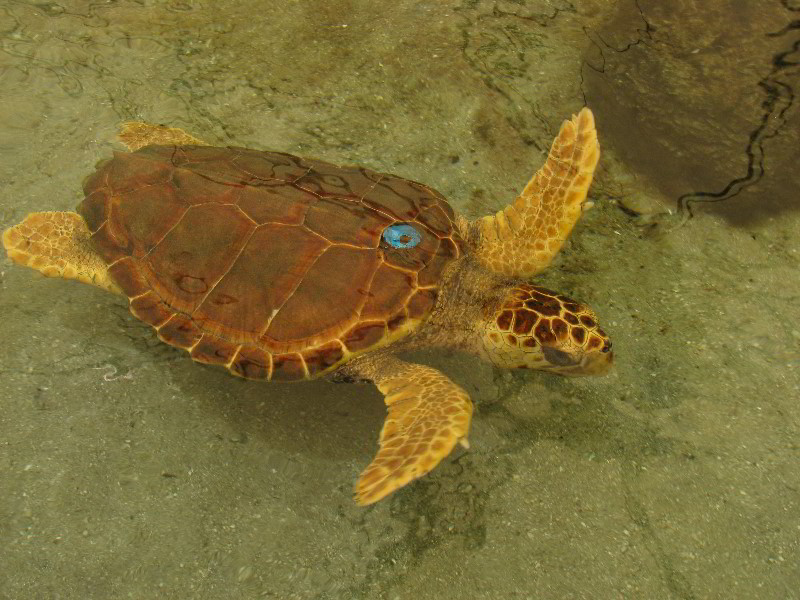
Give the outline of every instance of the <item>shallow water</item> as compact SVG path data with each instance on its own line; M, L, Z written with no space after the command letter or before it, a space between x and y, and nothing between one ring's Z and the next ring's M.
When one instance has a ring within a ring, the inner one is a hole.
M471 357L422 353L414 358L440 368L469 391L477 405L468 451L458 450L430 475L366 510L352 504L352 483L373 455L385 408L373 387L320 382L292 385L245 382L192 362L127 313L125 302L88 286L45 278L3 259L0 283L0 598L20 598L800 598L800 404L798 300L800 109L797 104L800 5L793 0L660 3L656 0L387 2L126 1L0 2L0 227L8 227L33 210L71 210L80 200L81 180L112 148L120 121L141 120L181 127L210 142L284 151L393 172L434 186L469 218L502 208L538 167L560 122L586 103L594 109L604 155L591 194L595 203L542 283L590 302L615 340L616 368L605 378L563 379L536 373L501 373Z

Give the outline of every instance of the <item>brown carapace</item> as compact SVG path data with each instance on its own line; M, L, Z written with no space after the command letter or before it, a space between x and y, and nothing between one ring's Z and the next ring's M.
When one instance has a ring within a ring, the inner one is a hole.
M585 109L563 124L546 161L517 199L503 210L470 223L455 213L440 193L420 183L359 167L343 167L282 153L210 146L181 130L141 123L127 124L119 137L131 152L117 152L84 181L85 198L76 212L34 212L2 234L9 257L46 275L78 280L127 297L133 314L153 327L162 341L185 350L198 362L220 365L239 377L294 382L335 373L371 380L384 395L388 411L377 454L356 485L356 500L362 504L373 503L434 468L459 443L466 446L473 407L466 391L437 370L398 359L396 353L428 345L471 351L503 367L540 369L570 375L603 373L611 366L610 342L588 307L525 281L550 263L581 214L599 154L593 115Z
M439 194L420 184L361 168L345 168L281 153L201 146L146 146L134 153L117 153L84 182L85 199L77 208L91 235L92 244L108 266L109 275L129 298L132 313L155 328L163 341L189 351L195 360L227 367L234 374L253 379L292 381L321 376L374 346L400 338L427 316L434 305L443 268L460 254L461 240L453 224L454 212ZM422 237L413 253L401 252L380 243L383 230L398 223L415 223Z

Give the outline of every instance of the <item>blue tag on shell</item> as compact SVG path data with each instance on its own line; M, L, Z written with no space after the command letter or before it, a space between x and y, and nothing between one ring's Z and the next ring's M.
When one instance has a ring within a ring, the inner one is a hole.
M394 248L412 248L418 245L421 240L421 236L419 232L411 226L406 224L397 224L389 226L385 229L382 235L384 241Z

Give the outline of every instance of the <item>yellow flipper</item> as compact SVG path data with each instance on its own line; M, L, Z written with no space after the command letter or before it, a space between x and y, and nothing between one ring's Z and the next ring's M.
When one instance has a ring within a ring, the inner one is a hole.
M151 145L199 145L204 146L209 145L180 129L139 122L127 122L122 125L118 138L133 152L140 148Z
M467 392L436 370L426 366L406 363L398 359L389 358L382 362L379 372L366 372L385 396L388 412L379 440L380 448L374 459L361 475L355 489L355 499L360 506L374 503L415 479L431 471L459 442L468 448L467 438L473 407Z
M39 212L29 214L22 222L5 230L3 234L3 244L9 257L16 263L35 269L49 277L58 277L76 280L94 285L115 293L122 293L119 288L108 275L106 263L92 247L89 230L81 216L73 212Z
M563 123L544 165L539 169L514 202L495 214L478 219L472 226L477 238L476 256L483 265L495 272L517 277L529 277L546 268L564 243L581 214L599 157L599 147L593 114L588 108L583 108L578 115Z

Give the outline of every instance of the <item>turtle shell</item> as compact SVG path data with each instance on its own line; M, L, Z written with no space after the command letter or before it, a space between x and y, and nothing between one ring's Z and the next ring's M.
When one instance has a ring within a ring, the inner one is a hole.
M330 372L354 356L405 336L427 318L435 303L442 272L463 250L451 207L439 193L419 183L359 167L343 167L281 153L201 146L149 146L132 153L116 153L84 181L85 200L77 208L91 230L93 243L108 265L110 275L129 298L132 314L154 327L163 341L189 351L198 362L224 365L234 374L253 379L292 380L311 378ZM397 232L413 232L402 243L394 243Z

